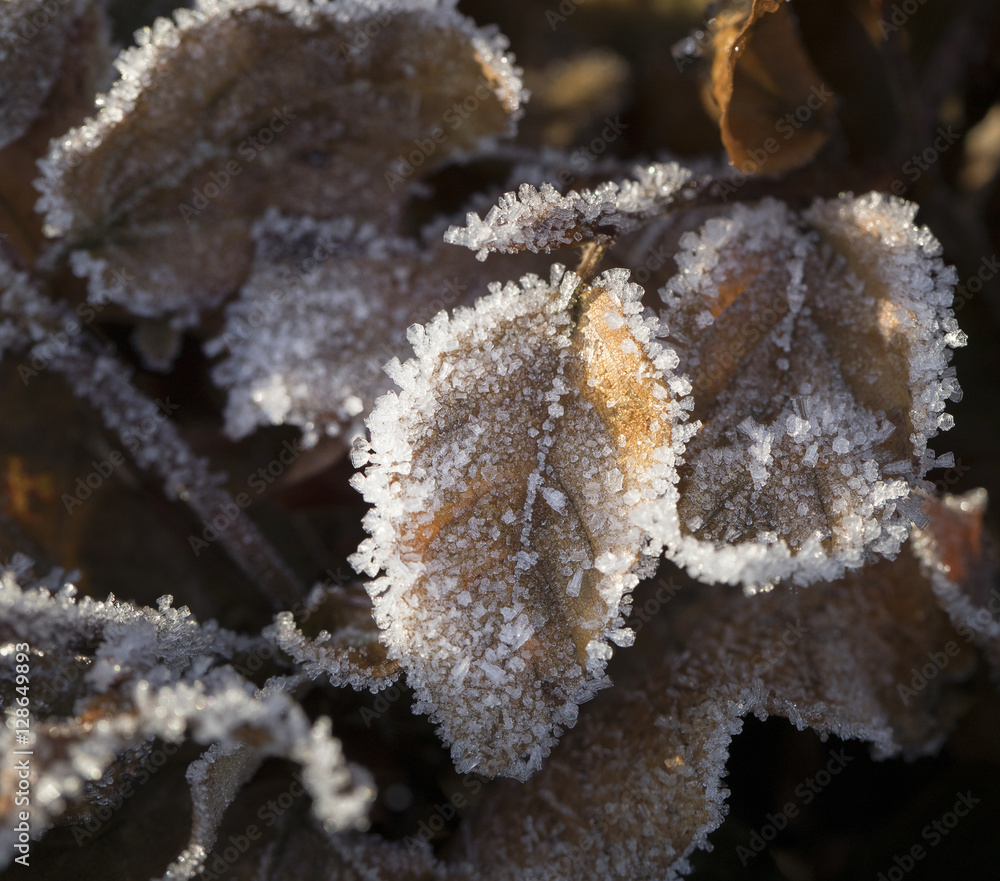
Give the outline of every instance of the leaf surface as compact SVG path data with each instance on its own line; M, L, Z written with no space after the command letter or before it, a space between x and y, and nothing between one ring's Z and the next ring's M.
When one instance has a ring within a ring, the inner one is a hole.
M699 233L682 236L677 275L662 289L669 339L694 387L695 415L704 425L688 447L681 475L677 531L668 516L659 532L669 555L703 580L761 586L786 579L799 583L833 579L864 564L874 554L894 556L915 522L922 522L916 489L935 460L926 441L952 424L944 403L960 395L948 348L965 344L950 308L955 274L940 260L940 246L927 230L912 225L916 206L876 195L818 202L801 218L773 199L752 208L737 204L728 216L708 221Z
M623 628L622 606L644 561L645 542L632 516L644 507L674 495L675 460L686 435L682 403L688 384L672 376L673 357L654 343L639 303L641 289L626 282L625 272L607 272L587 288L557 266L549 285L530 275L482 299L473 310L461 309L411 333L417 358L389 369L403 391L382 397L368 422L372 436L369 469L354 483L376 507L364 521L370 535L352 562L375 579L369 587L390 657L399 659L424 711L439 723L459 770L525 778L537 768L562 729L575 723L578 705L608 683L602 672L611 652L609 641L628 645L631 633Z

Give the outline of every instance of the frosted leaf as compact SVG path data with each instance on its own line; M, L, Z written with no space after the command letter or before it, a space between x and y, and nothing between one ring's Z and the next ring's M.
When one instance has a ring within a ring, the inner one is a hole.
M863 565L871 553L894 556L915 522L923 522L915 489L933 462L926 441L946 426L945 401L959 393L948 348L965 344L950 309L955 273L940 261L940 247L927 230L912 225L916 206L878 195L817 202L801 219L773 199L754 207L734 206L729 215L708 221L699 233L682 236L677 275L662 289L670 341L694 387L695 415L704 426L690 444L680 474L677 520L668 509L661 524L647 527L667 545L669 555L702 580L760 586L786 579L802 584L835 577Z
M913 530L915 551L932 575L934 588L940 603L947 612L960 635L980 647L990 662L995 680L1000 680L1000 591L997 587L996 562L989 557L984 532L987 498L985 490L978 489L959 496L951 495L928 499L924 505L929 521L928 528Z
M689 170L674 162L635 168L636 179L621 183L607 182L592 190L571 191L564 197L549 183L537 188L529 184L522 184L517 193L509 192L482 218L473 212L467 215L465 227L451 227L445 234L446 241L477 251L477 258L484 261L490 252L512 253L524 250L537 252L592 243L603 244L653 218L679 203L691 202L695 197L700 181L695 180Z
M42 6L35 0L6 0L0 7L0 149L21 137L38 115L58 76L75 19L91 4L91 0L64 0Z
M467 253L440 243L440 233L431 227L426 245L414 239L378 234L372 224L358 224L349 219L327 222L288 217L270 211L254 228L257 254L254 268L238 299L227 307L224 331L205 345L208 355L228 355L211 372L216 384L227 389L226 430L236 440L265 424L290 424L303 427L306 443L347 431L348 438L363 431L363 422L377 397L392 387L382 365L407 351L406 331L412 324L426 322L443 309L471 303L495 276L494 268L488 270Z
M348 220L325 223L270 214L257 226L258 256L254 270L229 308L223 333L205 346L208 355L228 354L212 373L215 383L227 389L226 430L233 439L243 438L261 424L295 424L315 434L336 435L345 425L358 424L388 383L381 366L406 348L406 328L418 320L426 320L432 285L425 275L434 268L414 240L378 235L371 225L357 225Z
M122 76L101 102L100 113L53 142L38 184L48 234L68 237L75 272L90 279L90 297L111 298L144 317L176 312L187 320L197 308L218 304L242 280L251 259L250 227L266 206L321 218L343 214L392 221L407 190L420 174L494 136L506 133L523 97L518 71L511 64L503 38L456 13L453 2L374 0L329 3L304 0L204 0L193 10L182 9L136 34L139 46L125 50L116 62Z
M229 750L249 743L263 755L284 757L302 764L304 783L313 796L314 814L332 830L363 827L372 789L366 773L345 765L339 742L331 738L328 719L312 723L300 705L287 693L298 681L273 679L259 691L225 664L239 652L260 651L265 645L261 640L232 634L213 623L197 625L186 608L173 609L170 597L161 598L159 610L141 609L110 597L105 603L86 597L76 602L74 586L66 584L56 593L42 585L22 590L18 580L27 578L21 564L0 576L0 658L6 683L13 683L14 643L30 645L34 718L30 721L33 781L32 828L41 830L64 811L67 801L82 794L85 782L99 779L119 756L156 738L177 744L187 738ZM16 786L12 749L17 749L13 726L0 729L0 752L5 757L0 779L7 793ZM12 851L16 810L12 802L3 803L4 832L0 833L0 859L9 860ZM64 665L73 657L83 676L68 677ZM10 684L4 688L3 706L11 706Z
M371 602L365 592L356 597L341 588L325 588L317 585L308 598L303 624L323 618L326 606L334 609L332 630L310 625L308 636L289 612L278 613L273 625L263 631L263 635L289 656L310 679L328 678L333 686L350 685L358 690L367 689L376 692L389 686L396 680L399 672L398 664L388 659L385 647L378 641L378 630L372 618Z
M215 842L225 810L232 802L245 782L250 778L260 765L263 757L261 751L244 743L226 750L214 743L201 757L189 766L186 776L191 788L193 819L191 839L188 845L167 869L160 881L187 881L203 871L206 857Z
M609 691L581 710L580 724L563 738L538 774L522 785L499 782L468 820L461 846L449 855L457 877L496 881L541 875L558 879L593 877L606 879L675 878L691 872L690 856L724 820L728 792L724 782L730 744L748 715L785 717L797 728L869 742L876 758L925 755L938 749L963 707L955 682L967 678L974 669L974 655L937 605L930 579L908 545L894 562L886 560L834 583L818 584L805 591L774 591L749 597L731 588L690 583L689 604L655 618L632 651L647 653L644 678ZM924 689L912 695L900 691L929 655L955 642L947 668ZM836 747L829 758L843 768Z
M647 505L675 497L675 461L686 435L682 399L687 387L671 375L672 357L654 342L640 304L641 289L628 283L625 271L608 271L588 287L557 265L549 285L530 275L481 299L474 309L459 309L411 332L416 358L388 369L403 391L382 396L368 421L371 434L368 470L353 483L375 507L364 519L370 536L351 560L358 570L377 577L368 586L390 656L399 660L423 710L437 723L459 770L524 779L537 769L562 730L574 724L578 705L608 683L602 672L611 653L609 642L630 643L621 613L643 559L644 541L633 519Z

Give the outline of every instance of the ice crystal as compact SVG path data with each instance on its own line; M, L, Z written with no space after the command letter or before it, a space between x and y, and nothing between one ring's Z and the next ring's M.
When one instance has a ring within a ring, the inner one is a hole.
M675 464L689 430L683 424L687 383L673 376L674 357L656 345L639 301L641 289L628 283L626 272L607 272L588 287L557 265L548 284L533 276L494 291L475 306L410 331L416 358L388 369L403 391L382 397L368 422L372 437L368 471L354 483L376 507L364 520L370 535L352 562L374 578L369 588L391 657L399 659L423 709L438 722L459 769L524 778L537 769L562 729L575 723L578 705L608 683L602 674L614 643L628 645L632 635L623 626L623 605L642 565L644 541L633 519L644 506L675 497Z

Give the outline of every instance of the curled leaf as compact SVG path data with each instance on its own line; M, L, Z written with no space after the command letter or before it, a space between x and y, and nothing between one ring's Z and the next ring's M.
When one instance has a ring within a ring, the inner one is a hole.
M475 309L459 309L411 332L416 358L388 369L403 391L382 397L368 422L372 437L369 468L354 484L375 507L364 520L370 535L351 562L376 579L368 585L390 657L400 661L424 711L438 722L459 770L525 778L536 770L563 728L575 723L578 705L608 683L603 673L613 642L629 644L632 633L623 627L622 606L648 556L634 517L643 507L674 496L675 459L687 434L682 401L688 384L672 375L673 357L655 344L639 303L641 289L626 282L627 273L610 271L587 287L557 266L548 285L531 275L480 300Z
M692 378L696 416L704 426L688 446L681 474L677 524L668 516L649 530L663 539L668 554L701 579L758 586L786 579L799 583L833 579L864 564L871 554L895 555L920 514L914 489L935 461L926 441L952 424L943 406L960 395L948 348L965 344L950 308L955 274L940 261L940 246L927 230L912 225L916 206L872 195L816 203L801 219L775 200L750 208L741 205L681 239L680 272L660 291L667 305L668 338L680 356L680 369Z
M385 647L378 641L378 631L372 618L370 600L357 584L358 597L340 588L315 587L306 604L305 621L323 617L324 606L333 607L335 622L332 630L310 627L308 635L296 622L291 612L278 613L273 625L263 631L263 635L291 657L301 670L313 680L326 676L334 686L350 685L359 690L366 688L374 692L387 687L395 681L399 672L398 665L387 658Z
M826 88L803 45L791 5L783 0L755 0L749 9L731 9L720 13L713 40L712 95L721 113L719 122L722 140L731 162L746 173L778 174L797 168L812 159L828 138L827 125L835 111L834 94Z
M694 180L690 171L674 162L636 168L636 180L627 180L621 184L606 182L593 190L571 191L564 197L549 183L537 188L529 184L522 184L517 193L509 192L482 219L475 213L468 213L465 227L451 227L445 234L445 241L477 251L477 258L484 261L490 252L513 253L524 250L539 252L591 243L602 244L610 242L614 237L658 216L672 206L691 202L704 182Z
M419 155L421 173L488 137L506 133L523 93L500 36L477 28L448 2L380 0L363 3L328 3L305 0L206 0L138 33L139 47L126 50L116 62L123 76L100 102L99 114L54 143L41 168L39 211L45 211L48 235L61 235L75 248L74 270L91 278L90 296L114 299L143 316L190 311L216 304L239 283L251 259L250 228L265 206L320 218L343 214L392 221L417 170L404 157ZM359 46L355 37L367 27L377 34Z

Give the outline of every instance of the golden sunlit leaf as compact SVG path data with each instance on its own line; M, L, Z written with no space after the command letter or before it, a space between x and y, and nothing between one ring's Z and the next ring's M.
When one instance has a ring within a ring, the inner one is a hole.
M723 142L731 162L747 174L778 174L805 165L827 141L827 127L835 108L833 92L827 89L803 47L791 5L783 0L755 0L749 10L728 10L719 14L713 40L712 95L721 113L719 123Z

